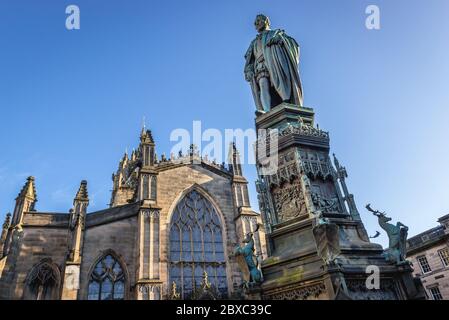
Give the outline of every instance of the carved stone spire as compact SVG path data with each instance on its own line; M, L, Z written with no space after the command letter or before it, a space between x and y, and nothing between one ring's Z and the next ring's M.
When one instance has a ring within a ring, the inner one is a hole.
M334 152L333 156L334 164L337 171L337 174L339 178L344 179L348 177L347 172L345 167L341 166Z
M155 162L155 145L154 140L152 134L150 130L142 130L140 138L141 143L140 144L141 158L142 156L142 163L143 167L153 166Z
M354 199L354 195L349 192L345 179L349 176L348 175L345 167L341 166L335 154L333 154L334 164L337 170L337 177L340 183L341 187L343 191L344 199L349 207L349 212L355 221L362 221ZM365 229L362 225L361 229L365 240L368 240L368 236Z
M82 180L78 191L74 200L74 204L78 201L88 202L89 201L87 189L87 182L86 180Z
M35 184L35 178L32 176L31 176L27 178L27 181L24 186L21 190L18 196L18 198L27 198L33 201L33 205L37 200Z
M135 149L133 149L131 155L131 161L136 161L137 157L137 153Z
M68 261L73 262L79 262L81 257L85 225L85 218L89 201L87 187L87 180L82 180L78 191L75 197L73 202L74 208L70 212L70 220L69 231L71 235L71 241L69 242L69 246Z
M2 258L7 250L6 245L7 241L8 233L11 223L11 215L12 214L8 213L5 218L4 225L3 223L2 231L0 237L0 258Z
M77 299L78 295L80 276L80 268L83 255L82 255L84 243L85 224L87 209L89 202L86 180L82 180L73 202L74 208L70 210L70 218L68 232L68 246L67 257L64 276L64 283L74 283L77 285L68 286L64 285L62 292L62 300L73 300Z
M241 164L239 151L237 150L235 142L234 142L230 144L229 160L230 164L230 171L236 176L243 176Z
M340 168L340 165L338 160L334 152L333 155L334 164L337 170L341 169Z
M152 144L154 144L154 141L151 130L147 130L144 128L143 127L140 138L141 139L141 143Z
M128 153L126 150L122 158L121 162L121 166L124 167L125 167L129 160Z
M26 212L35 211L35 204L37 201L36 190L34 181L36 179L31 176L27 178L27 181L24 186L21 190L16 199L16 203L12 220L12 225L18 225L22 223L23 215Z
M11 223L11 213L7 213L5 219L5 220L2 227L4 228L2 229L8 229L10 227Z
M234 191L234 198L236 208L245 207L250 207L249 196L248 192L247 181L243 176L242 168L239 153L236 147L235 143L231 143L229 149L228 157L229 165L229 170L233 175L233 179L232 183Z

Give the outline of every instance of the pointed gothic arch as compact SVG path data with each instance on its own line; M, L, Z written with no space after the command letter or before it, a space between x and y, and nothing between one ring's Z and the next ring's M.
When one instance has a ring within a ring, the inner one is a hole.
M203 188L196 184L181 193L171 210L168 219L168 230L167 234L169 247L168 254L168 267L169 283L175 283L182 299L193 299L204 278L204 270L216 293L217 297L226 297L228 293L228 287L226 243L226 229L225 220L214 200Z
M61 278L61 273L58 266L49 258L45 258L38 263L34 265L28 274L25 281L25 286L23 298L25 300L56 300L60 298Z
M107 249L109 250L102 251L94 261L89 271L86 292L86 298L89 300L123 300L128 299L129 285L129 274L126 267L126 264L122 258L113 249Z
M197 183L193 183L191 186L185 189L177 195L175 199L170 207L168 211L167 219L167 223L169 223L176 207L181 200L189 193L192 191L196 191L206 198L213 205L216 210L221 221L224 227L226 223L225 217L222 210L213 195L210 194L208 190L207 190L202 186ZM226 232L228 230L224 230L227 237Z

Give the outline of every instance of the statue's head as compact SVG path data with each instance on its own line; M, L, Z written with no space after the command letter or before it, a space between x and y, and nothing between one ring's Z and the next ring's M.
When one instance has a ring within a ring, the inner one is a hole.
M266 15L260 14L258 15L257 15L254 23L256 30L260 33L266 30L269 30L270 28L270 22L269 18Z

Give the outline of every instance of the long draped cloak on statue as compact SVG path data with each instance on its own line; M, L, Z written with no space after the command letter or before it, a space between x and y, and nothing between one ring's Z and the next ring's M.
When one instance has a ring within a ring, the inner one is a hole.
M283 30L278 29L274 30L267 30L261 34L261 38L265 65L268 70L270 77L270 84L276 91L282 100L286 102L302 106L303 100L302 86L298 70L299 58L299 46L295 40L287 35ZM254 47L257 40L253 40L245 56L246 62L245 72L249 71L248 68L252 69L253 75L255 75ZM256 105L259 110L263 110L260 100L260 89L254 77L250 81ZM269 46L267 44L273 37L275 42L280 41Z

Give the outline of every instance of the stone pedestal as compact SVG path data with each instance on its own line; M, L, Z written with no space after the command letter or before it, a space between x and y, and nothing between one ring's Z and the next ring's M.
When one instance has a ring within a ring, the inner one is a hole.
M256 118L256 127L259 141L266 138L259 129L271 130L278 129L277 142L267 141L266 146L277 146L278 165L276 172L268 175L261 174L261 162L257 163L259 175L257 186L260 207L265 226L269 257L262 262L262 271L264 280L261 286L261 296L265 299L409 299L417 297L417 290L413 290L413 279L410 271L403 270L398 266L387 263L382 256L383 248L379 245L370 242L354 201L353 195L349 193L345 181L347 175L346 170L334 158L334 165L329 156L329 134L315 126L313 109L283 103ZM377 289L369 289L365 283L373 268L379 271L380 284Z

